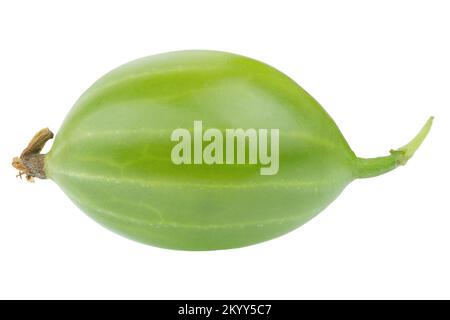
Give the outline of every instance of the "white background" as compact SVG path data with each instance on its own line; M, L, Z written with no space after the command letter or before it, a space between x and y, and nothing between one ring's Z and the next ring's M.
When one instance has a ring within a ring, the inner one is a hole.
M2 1L0 10L0 298L290 298L450 298L450 212L449 202L450 10L449 1L166 1L16 1ZM390 148L399 147L411 139L430 115L435 115L435 124L428 138L407 166L381 177L353 182L333 204L316 218L294 232L274 240L242 249L213 252L185 252L165 250L139 244L116 235L98 225L75 207L52 181L38 181L33 185L15 178L16 171L10 165L12 157L18 155L38 129L48 126L56 132L77 97L93 82L110 69L138 57L179 49L216 49L243 54L269 63L295 79L321 103L335 120L356 153L364 157L385 155Z

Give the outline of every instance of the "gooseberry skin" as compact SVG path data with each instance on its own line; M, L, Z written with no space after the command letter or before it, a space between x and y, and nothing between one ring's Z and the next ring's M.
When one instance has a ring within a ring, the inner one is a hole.
M128 238L159 247L187 250L209 250L242 247L277 237L297 228L312 218L331 203L353 179L370 175L371 165L356 157L332 119L310 95L286 75L263 63L241 56L228 53L211 51L180 51L142 58L124 65L103 76L80 97L66 118L45 161L46 176L55 181L77 206L102 225ZM260 175L260 165L174 165L170 157L174 143L170 138L172 131L177 128L192 129L194 120L202 120L204 129L211 128L255 128L280 129L280 168L276 175ZM393 169L397 165L393 158L386 157L384 169L379 172Z

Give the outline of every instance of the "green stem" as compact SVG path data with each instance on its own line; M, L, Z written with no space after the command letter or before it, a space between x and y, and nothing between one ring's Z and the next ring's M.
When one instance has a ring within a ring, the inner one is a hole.
M426 137L431 128L434 117L430 117L417 135L406 145L396 150L391 150L389 156L365 159L366 158L357 158L356 173L357 178L367 178L381 175L394 169L401 165L405 165L409 159L413 156L415 152L420 146Z

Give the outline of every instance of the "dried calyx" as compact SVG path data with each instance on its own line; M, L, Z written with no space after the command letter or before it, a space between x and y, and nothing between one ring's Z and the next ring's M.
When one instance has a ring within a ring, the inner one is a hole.
M46 128L39 131L33 138L28 145L23 151L20 157L14 157L12 164L13 167L19 170L19 174L16 176L21 178L25 174L27 181L32 182L34 181L34 178L46 179L46 176L44 168L45 166L45 154L40 154L47 141L53 138L54 134L47 128Z

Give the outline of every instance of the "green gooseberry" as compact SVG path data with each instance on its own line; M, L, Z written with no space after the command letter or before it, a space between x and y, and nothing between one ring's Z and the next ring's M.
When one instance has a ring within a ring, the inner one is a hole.
M240 247L275 238L301 226L330 204L352 180L380 175L406 163L421 144L431 127L432 117L409 144L383 157L368 159L356 157L335 123L314 98L287 76L266 64L235 54L211 51L180 51L151 56L128 63L108 73L91 86L78 100L64 121L48 154L40 154L43 145L54 136L49 129L41 130L20 156L12 164L31 180L35 177L53 179L74 203L100 224L124 236L144 243L166 248L189 250L208 250Z

